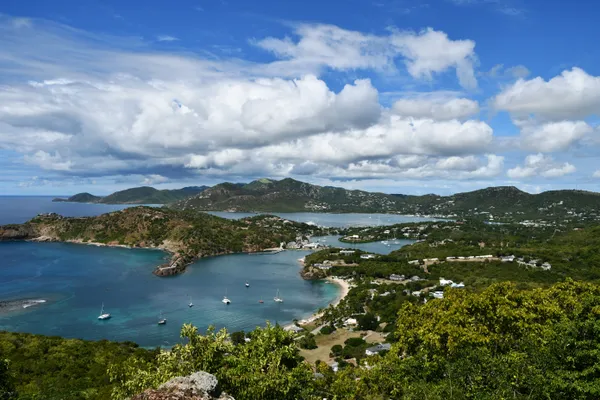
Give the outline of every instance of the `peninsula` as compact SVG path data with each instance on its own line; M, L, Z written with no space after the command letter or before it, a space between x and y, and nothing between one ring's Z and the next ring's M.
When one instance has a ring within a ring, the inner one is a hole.
M14 240L53 241L114 246L161 249L171 254L170 261L155 268L154 274L158 276L168 276L183 272L187 265L202 257L241 252L259 252L267 249L280 248L286 243L293 242L315 235L323 235L329 233L326 229L269 215L263 215L237 220L230 220L203 213L181 211L143 206L139 206L93 217L67 218L54 213L39 215L25 224L0 226L0 241Z

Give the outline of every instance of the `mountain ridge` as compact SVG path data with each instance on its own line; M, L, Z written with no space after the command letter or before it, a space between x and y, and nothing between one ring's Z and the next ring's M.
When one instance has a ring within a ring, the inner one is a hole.
M535 194L528 193L513 186L496 186L448 195L427 194L423 195L391 194L346 189L332 186L319 186L289 178L278 180L263 178L247 183L223 182L211 187L204 186L190 187L174 190L159 190L149 187L142 187L123 190L104 197L98 197L84 192L66 199L59 199L55 201L78 201L109 204L166 204L173 209L201 211L276 212L379 213L389 213L456 218L472 217L503 222L546 219L568 218L597 219L600 214L600 193L578 190L553 190Z

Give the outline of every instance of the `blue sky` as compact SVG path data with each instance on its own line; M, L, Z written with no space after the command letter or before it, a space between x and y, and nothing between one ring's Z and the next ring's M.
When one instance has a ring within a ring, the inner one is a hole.
M494 0L254 1L215 0L209 1L24 1L4 0L0 10L0 194L67 194L84 191L100 194L143 184L163 188L289 176L312 183L397 193L449 193L496 185L514 185L532 193L561 187L600 191L598 114L600 110L600 52L594 51L594 38L600 37L600 5L593 2Z

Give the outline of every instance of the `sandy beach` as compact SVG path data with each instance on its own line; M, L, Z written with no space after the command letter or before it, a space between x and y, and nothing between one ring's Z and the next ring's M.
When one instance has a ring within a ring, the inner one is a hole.
M328 277L324 279L334 284L338 285L341 289L340 293L336 299L330 305L336 306L348 295L350 288L350 284L346 281L339 278ZM298 321L299 325L309 324L322 317L324 313L316 313L312 315L308 318Z

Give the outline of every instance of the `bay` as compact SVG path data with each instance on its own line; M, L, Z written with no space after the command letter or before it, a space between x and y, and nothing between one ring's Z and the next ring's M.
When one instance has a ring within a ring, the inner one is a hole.
M131 340L143 346L171 346L179 341L179 332L183 323L192 323L203 331L210 325L227 328L231 331L252 329L269 321L285 324L296 318L300 319L329 304L339 295L338 286L319 282L304 281L299 275L300 267L298 261L306 252L290 251L266 255L237 254L203 259L188 267L184 274L168 278L157 278L151 272L153 267L163 261L164 253L152 250L112 248L60 243L0 242L0 299L4 301L19 299L45 299L46 303L35 305L17 312L0 315L0 330L16 331L88 339ZM102 303L112 318L106 321L97 320ZM157 325L160 312L169 320L166 325ZM278 289L285 303L275 303L273 299ZM232 302L226 306L221 301L225 293ZM189 295L194 303L193 307L188 307ZM251 284L248 289L244 285L247 280Z
M210 324L231 331L252 329L268 321L286 324L295 319L302 319L335 300L339 292L337 285L306 281L300 278L298 259L306 255L307 251L287 251L276 254L237 254L201 259L189 267L184 274L168 278L158 278L151 273L153 268L164 261L167 254L154 250L112 248L60 243L5 242L0 245L0 301L23 300L47 300L14 312L0 314L0 329L93 340L106 339L119 341L130 340L147 347L170 346L180 341L179 333L182 323L193 323L203 332ZM133 206L77 203L52 203L52 197L0 197L0 224L22 223L43 212L55 212L67 216L92 216ZM415 222L426 219L393 215L359 214L276 213L284 218L329 226L372 225L403 222ZM334 247L351 247L384 255L413 241L403 240L348 245L338 241L338 236L313 238ZM102 303L112 316L109 321L97 320ZM255 214L233 213L212 213L227 218L239 218ZM285 303L276 303L272 300L279 288ZM168 321L166 325L157 325L161 311ZM228 306L220 301L226 293L232 304ZM188 307L190 296L195 306ZM251 287L244 288L247 280Z
M269 212L268 214L272 214L287 219L299 222L309 223L321 226L341 228L390 225L404 223L420 222L438 220L435 218L393 214L343 213L345 214L329 213L312 213L308 212L288 213ZM237 219L259 215L258 213L233 212L211 212L208 213L228 219Z

